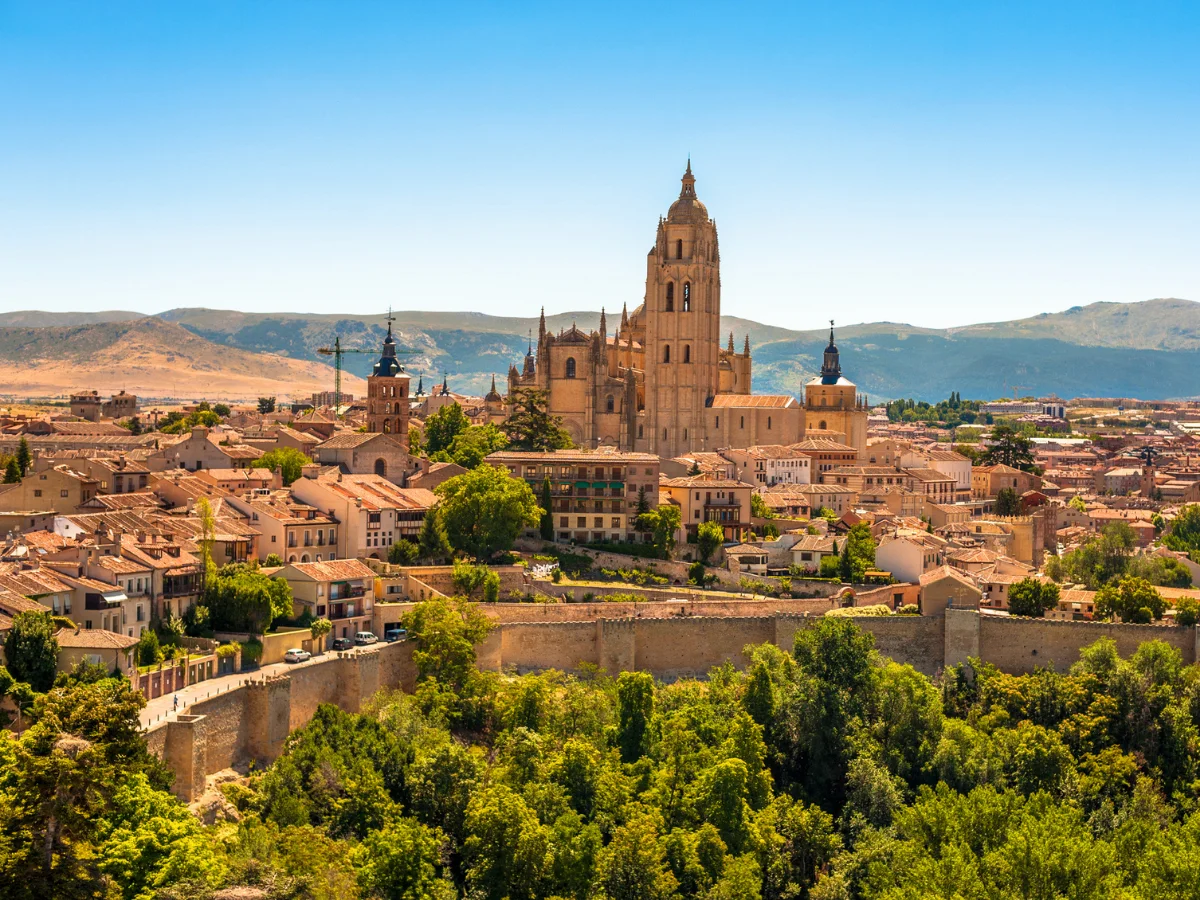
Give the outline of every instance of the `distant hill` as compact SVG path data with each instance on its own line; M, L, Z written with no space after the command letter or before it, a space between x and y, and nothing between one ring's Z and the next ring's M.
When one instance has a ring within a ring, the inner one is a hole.
M104 322L67 327L0 328L0 391L12 395L56 395L87 388L106 393L124 389L143 396L244 400L266 395L306 397L316 390L330 389L332 381L330 369L321 363L244 350L211 342L180 326L151 316L128 321ZM347 378L343 389L356 393L364 392L365 384L357 378Z
M20 310L8 312L0 312L0 327L64 327L113 322L128 321L143 318L145 314L129 311L69 312L52 312L33 310Z
M1008 395L1017 387L1022 394L1097 395L1166 398L1200 396L1200 303L1176 299L1160 299L1128 304L1100 303L1013 321L936 330L889 322L839 326L836 332L845 374L875 401L903 396L936 401L956 390L969 397L993 398ZM382 311L349 315L254 313L199 308L180 308L161 313L157 318L220 347L283 356L311 367L309 377L320 376L328 360L315 352L340 334L343 347L365 351L344 356L346 372L367 376L387 327ZM482 394L494 373L503 382L511 362L519 364L538 325L538 318L491 316L482 312L395 312L395 328L408 371L429 385L447 373L452 389ZM828 330L797 331L729 316L722 318L722 334L732 331L739 351L748 332L754 356L754 391L801 394L804 382L817 373ZM598 311L569 311L547 316L547 326L555 332L575 324L585 330L598 326ZM0 318L18 316L30 327L47 317L72 314L0 313ZM111 326L137 313L93 313ZM619 323L620 309L608 314L610 332ZM266 359L259 366L264 373L280 364ZM324 380L332 387L332 372L325 371Z

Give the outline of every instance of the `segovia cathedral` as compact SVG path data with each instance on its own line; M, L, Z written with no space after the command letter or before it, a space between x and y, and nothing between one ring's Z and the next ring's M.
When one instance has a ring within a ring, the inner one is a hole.
M530 388L546 392L550 413L561 417L576 446L593 448L604 445L671 458L693 452L771 444L792 444L805 440L807 410L810 430L865 449L867 409L852 383L842 377L832 330L821 374L806 386L806 406L792 396L751 394L751 357L748 334L739 353L732 332L722 348L720 329L720 257L716 224L697 196L689 159L679 197L659 221L655 242L648 254L645 299L631 314L623 307L619 325L611 336L603 310L598 330L585 334L576 327L554 334L547 331L543 309L535 350L531 343L522 368L509 368L508 395Z

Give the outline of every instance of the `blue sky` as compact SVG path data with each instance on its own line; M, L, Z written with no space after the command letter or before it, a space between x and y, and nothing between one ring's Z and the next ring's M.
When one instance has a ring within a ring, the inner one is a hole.
M1174 296L1200 300L1200 3L1112 3L470 4L317 2L0 2L0 308L161 310L181 306L306 311L455 308L516 315L640 303L656 220L675 197L687 154L722 239L723 312L797 328L818 328L831 315L844 322L887 320L939 326L1012 318L1086 303Z

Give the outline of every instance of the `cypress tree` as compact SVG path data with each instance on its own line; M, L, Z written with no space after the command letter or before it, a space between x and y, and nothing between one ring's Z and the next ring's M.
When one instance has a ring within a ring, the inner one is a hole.
M551 484L548 474L543 480L541 495L541 504L543 511L540 524L540 535L544 541L554 541L554 528L552 511Z

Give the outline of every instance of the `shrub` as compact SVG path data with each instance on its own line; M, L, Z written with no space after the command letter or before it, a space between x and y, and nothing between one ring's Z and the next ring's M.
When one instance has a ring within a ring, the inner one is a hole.
M244 663L257 663L262 659L263 647L260 641L253 639L241 645L242 653L242 658Z
M217 646L215 653L218 658L225 658L235 656L241 648L241 644L237 642L231 642Z
M920 615L920 610L918 604L905 604L896 609L896 615Z
M1190 597L1184 597L1177 601L1175 605L1175 621L1178 625L1190 627L1195 626L1200 618L1200 601Z

